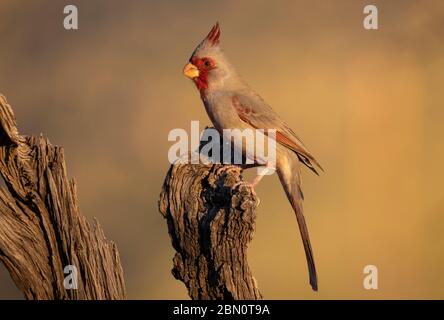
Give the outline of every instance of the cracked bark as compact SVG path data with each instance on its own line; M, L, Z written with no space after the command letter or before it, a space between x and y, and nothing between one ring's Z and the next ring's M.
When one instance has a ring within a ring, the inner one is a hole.
M27 299L124 299L126 295L123 272L117 248L114 243L107 240L97 220L91 225L81 213L78 206L75 181L68 179L63 149L52 145L44 136L22 136L18 132L13 112L4 97L0 95L0 171L6 186L0 189L0 261L5 265L17 287L21 290ZM64 267L71 264L77 268L77 290L66 290L64 284Z
M262 298L247 261L247 246L252 239L255 228L256 210L258 200L249 187L242 180L242 169L237 166L214 164L176 164L171 166L166 176L160 197L159 206L160 211L166 220L173 247L176 251L173 261L173 267L172 272L175 278L184 282L192 299L215 299L236 300L240 299L253 300Z

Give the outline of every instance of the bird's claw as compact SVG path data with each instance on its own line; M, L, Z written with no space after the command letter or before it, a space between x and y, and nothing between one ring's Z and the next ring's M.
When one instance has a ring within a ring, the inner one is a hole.
M254 189L255 185L256 184L244 181L240 181L233 185L232 189L234 189L241 185L243 185L249 188L252 195L256 198L257 198L257 195Z

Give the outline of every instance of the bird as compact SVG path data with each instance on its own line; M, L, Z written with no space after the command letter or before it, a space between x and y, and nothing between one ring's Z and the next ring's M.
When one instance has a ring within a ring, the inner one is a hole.
M227 129L275 129L274 139L276 147L276 154L275 169L288 199L294 211L300 231L307 262L310 283L312 290L318 291L318 281L313 252L305 219L302 204L304 197L301 187L301 163L307 167L316 174L319 175L318 169L325 171L294 132L264 100L261 96L254 91L240 76L234 66L230 63L220 45L220 26L218 21L212 28L206 37L196 47L183 70L183 74L195 83L207 113L216 130L221 134ZM247 154L247 157L253 157L256 164L267 167L271 166L263 160ZM251 184L253 189L262 178L264 174L258 174ZM246 153L245 145L235 145L241 152Z

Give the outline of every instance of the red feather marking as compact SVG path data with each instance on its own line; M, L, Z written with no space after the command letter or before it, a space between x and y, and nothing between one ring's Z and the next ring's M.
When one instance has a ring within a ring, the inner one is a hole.
M298 153L303 154L305 154L306 153L304 149L303 149L293 141L280 131L277 131L276 134L276 141Z
M275 140L282 145L292 150L297 153L303 163L310 169L317 174L318 173L311 163L312 162L317 166L323 171L323 170L319 163L315 159L304 147L300 145L290 137L288 136L286 132L279 128L258 128L250 119L258 116L256 112L250 107L244 104L242 104L236 96L232 96L232 102L241 120L247 123L256 129L264 129L262 130L276 129L276 135Z
M190 60L190 62L198 68L199 72L199 77L192 79L203 96L206 90L208 89L208 72L216 67L215 61L213 59L206 57L201 58L196 56L193 56Z
M237 97L233 95L232 100L233 106L234 106L241 120L253 126L254 128L254 126L248 119L248 115L255 112L249 107L249 106L241 104L241 103Z
M246 105L243 105L236 96L233 96L232 99L233 106L234 106L241 120L256 128L257 129L267 129L265 128L257 128L249 121L248 116L249 114L253 114L255 113L253 109L250 107Z
M219 43L220 31L219 23L217 22L212 28L208 35L207 35L206 39L210 45L211 44L213 46L218 44Z

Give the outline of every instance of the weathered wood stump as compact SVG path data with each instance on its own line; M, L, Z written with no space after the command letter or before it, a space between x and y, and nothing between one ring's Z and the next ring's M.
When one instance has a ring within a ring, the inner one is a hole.
M0 95L0 173L7 187L0 190L0 261L5 265L16 285L27 299L124 299L126 295L122 266L115 244L107 240L97 220L92 226L80 212L77 201L75 180L68 180L63 148L51 145L45 137L30 137L19 135L13 113L5 98ZM77 289L66 289L64 283L64 268L69 265L75 266L77 270Z
M192 299L258 299L262 298L247 261L247 246L252 239L255 228L256 210L259 201L252 192L250 187L242 181L241 168L237 166L214 164L178 164L171 166L164 183L159 202L160 211L167 221L169 233L176 253L173 262L174 266L172 272L175 278L184 282Z

